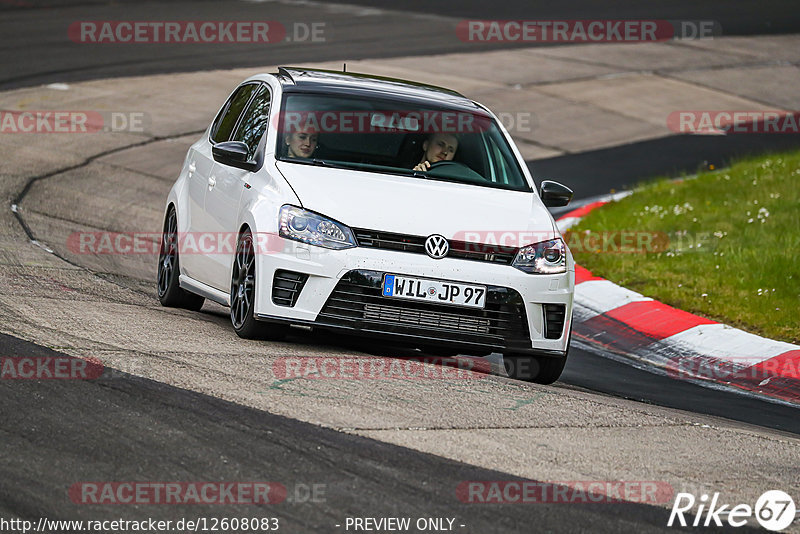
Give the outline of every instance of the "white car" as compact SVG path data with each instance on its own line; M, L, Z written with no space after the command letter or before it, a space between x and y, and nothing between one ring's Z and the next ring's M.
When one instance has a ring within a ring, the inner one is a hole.
M424 350L483 355L502 352L509 376L545 383L556 381L565 365L571 330L575 264L546 207L568 204L573 192L556 182L543 181L538 194L526 165L507 132L487 108L451 90L406 81L303 68L280 68L277 73L252 76L235 89L201 139L192 146L166 202L163 243L158 265L158 294L162 305L199 310L205 298L230 307L235 333L244 338L279 339L292 324L405 341Z

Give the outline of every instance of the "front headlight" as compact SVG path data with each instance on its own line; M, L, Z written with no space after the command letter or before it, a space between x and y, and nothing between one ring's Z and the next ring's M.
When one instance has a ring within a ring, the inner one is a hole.
M566 272L566 246L562 239L558 239L550 240L529 245L521 248L518 252L512 264L512 266L528 273L537 274L556 274Z
M285 205L280 208L279 223L279 235L284 238L298 241L330 249L344 249L358 246L351 230L346 226L333 220L316 213L291 205Z

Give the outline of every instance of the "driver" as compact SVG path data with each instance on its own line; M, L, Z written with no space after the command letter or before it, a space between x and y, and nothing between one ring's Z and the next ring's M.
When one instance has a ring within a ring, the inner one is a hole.
M422 145L423 151L422 160L412 169L416 171L427 171L431 166L431 164L443 161L450 161L454 158L459 142L457 135L449 133L438 132L429 135Z
M289 133L285 135L284 140L287 146L287 157L292 158L310 158L318 146L318 133L309 130Z

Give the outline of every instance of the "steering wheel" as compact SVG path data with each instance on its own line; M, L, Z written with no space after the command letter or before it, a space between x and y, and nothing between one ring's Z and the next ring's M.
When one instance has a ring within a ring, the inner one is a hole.
M461 182L479 184L484 184L486 179L467 165L461 162L450 160L433 162L428 170L429 173L436 170L439 170L431 176L436 177L445 174L449 178L454 179Z
M438 161L431 164L428 170L432 170L438 167L442 167L455 165L463 168L471 170L470 167L465 164L464 163L452 160L441 160L443 161Z

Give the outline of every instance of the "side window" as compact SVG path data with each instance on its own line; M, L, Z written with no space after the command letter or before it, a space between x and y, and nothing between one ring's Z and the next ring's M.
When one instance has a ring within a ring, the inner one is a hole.
M241 141L248 145L248 153L251 160L254 155L262 136L267 129L271 97L270 93L266 85L261 85L242 119L236 132L230 140L235 141Z
M252 93L259 85L250 83L241 86L236 90L217 117L211 131L211 138L214 143L223 142L229 140L231 134L243 109L249 100Z

